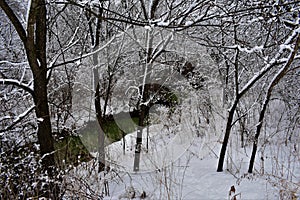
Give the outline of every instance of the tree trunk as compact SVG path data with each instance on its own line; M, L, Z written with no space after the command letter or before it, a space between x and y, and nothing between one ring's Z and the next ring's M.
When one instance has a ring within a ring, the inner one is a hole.
M31 67L38 71L34 73L34 94L35 92L34 100L36 107L36 112L37 118L43 118L42 122L39 122L38 137L40 145L41 152L44 157L42 162L43 162L49 172L49 169L52 173L54 172L50 168L55 166L54 151L54 141L52 135L50 116L48 102L48 97L47 86L48 82L47 77L47 71L46 48L46 35L47 31L46 24L46 8L45 1L37 1L37 7L35 7L36 18L35 39L36 60L35 64L38 64ZM29 51L33 51L35 49L28 49ZM37 65L40 63L40 66Z
M98 172L104 171L105 169L105 147L104 145L105 135L101 127L101 126L103 123L102 113L101 108L100 99L99 86L99 82L97 83L95 94L95 105L96 115L99 127L98 130L99 130L98 137L98 155L99 153L98 162ZM95 71L94 74L95 76Z
M146 105L142 104L140 109L139 118L137 133L136 142L135 152L134 165L134 171L139 171L140 156L141 152L142 140L142 135L144 124L144 120L146 115L147 109Z
M136 144L135 151L134 166L133 170L135 171L139 171L140 156L142 143L142 133L145 119L149 112L149 110L148 105L145 105L146 100L147 102L148 97L148 93L149 87L146 87L147 83L148 83L149 77L148 71L152 71L152 64L151 62L153 50L152 45L153 40L153 36L151 31L147 30L146 32L147 50L146 63L145 65L144 78L141 92L142 98L140 103L139 120L139 124L137 132Z
M105 120L102 115L105 115L106 105L104 107L104 111L103 113L101 107L100 80L98 66L99 62L98 58L99 56L99 52L97 52L93 54L93 66L94 64L93 73L94 89L95 93L94 104L96 115L99 127L98 140L98 172L104 171L105 169L105 148L104 144L105 138L105 134L102 128L103 120ZM91 44L93 48L93 50L97 50L98 47L99 49L100 41L100 36L101 36L100 32L102 21L100 18L96 19L96 22L94 27L93 21L91 17L91 13L86 11L86 15L88 22L89 31L91 39ZM99 16L102 16L103 12L103 11L102 7L98 7L98 12Z
M297 39L295 43L295 46L289 57L288 61L286 63L281 69L275 76L268 87L264 102L263 101L263 106L260 112L259 120L256 131L255 137L254 139L252 152L249 164L248 172L250 173L254 173L253 172L254 163L258 145L258 141L263 123L263 121L267 107L268 104L270 100L272 92L274 88L278 83L284 76L292 63L295 57L298 50L300 41L300 37L298 33Z
M44 168L48 170L50 166L55 166L54 153L54 141L52 136L52 132L50 118L50 117L47 94L47 80L42 77L42 73L41 71L39 78L35 78L34 81L34 95L35 93L34 101L36 106L35 110L36 114L36 116L38 119L38 133L37 131L38 140L40 144L40 148L41 154L43 157L42 161Z
M270 95L267 95L265 100L263 104L263 108L261 110L259 118L259 122L257 126L255 137L253 143L253 147L251 156L249 164L248 173L252 173L253 172L253 168L255 159L256 151L257 153L258 140L263 123L263 121L266 109L271 95L271 92Z
M46 44L47 44L46 37L47 30L46 21L46 2L43 0L32 0L30 3L30 7L28 11L28 18L26 31L14 12L4 0L0 0L0 5L8 17L15 28L24 45L27 57L33 76L34 89L33 94L32 93L35 106L35 111L37 119L38 127L37 135L40 146L40 150L42 162L43 171L47 172L51 181L56 179L56 173L54 151L54 140L52 136L52 132L48 102L47 85L48 84L47 73ZM50 182L49 188L46 189L44 196L49 197L53 199L57 199L59 193L59 189L57 184L53 182Z
M228 118L227 120L226 129L222 145L220 153L218 165L217 170L217 172L222 172L223 170L223 166L225 158L225 157L227 146L229 140L230 132L231 134L232 123L235 111L236 108L239 100L237 99L236 99L233 104L229 112Z

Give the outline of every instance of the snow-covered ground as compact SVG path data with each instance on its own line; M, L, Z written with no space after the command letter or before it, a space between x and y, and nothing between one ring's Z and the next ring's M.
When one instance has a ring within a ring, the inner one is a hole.
M227 149L226 159L223 172L216 172L218 158L226 122L226 111L219 105L222 94L219 90L210 89L212 115L201 112L200 97L187 98L183 104L182 111L170 117L166 111L155 112L158 123L148 127L149 141L149 152L146 153L147 128L143 128L143 141L139 172L134 172L133 167L136 139L136 132L125 135L125 152L123 148L123 140L113 143L106 147L106 159L110 169L106 172L98 173L96 159L78 166L69 172L65 179L66 185L69 186L64 199L96 199L100 197L106 200L115 199L151 199L155 200L174 199L198 200L205 199L249 199L297 199L300 195L300 160L295 156L300 155L292 152L298 150L297 141L293 141L295 146L278 145L281 138L269 138L269 144L258 151L253 174L248 174L247 171L251 153L251 145L241 148L239 135L232 133ZM229 196L229 192L234 188L235 192Z
M147 127L143 129L143 135L142 152L140 158L140 172L134 172L133 167L135 153L136 131L126 135L124 140L113 143L106 147L106 164L110 166L108 172L97 173L97 159L82 164L71 170L65 180L67 186L66 199L103 199L107 200L114 199L152 199L156 200L173 199L199 200L206 199L295 199L300 196L300 160L296 157L299 153L293 156L292 147L282 145L278 146L279 138L268 138L269 144L258 150L253 174L248 174L247 171L251 153L251 137L248 142L248 146L241 148L241 144L238 131L233 128L227 150L226 159L223 172L216 172L218 158L225 127L227 111L223 105L223 93L215 83L209 85L207 90L201 93L190 90L183 95L182 102L172 114L162 108L157 108L153 113L155 124L148 127L149 151L146 153ZM120 112L124 110L122 106L116 105ZM296 141L295 152L299 148ZM122 146L125 142L125 152ZM97 157L97 153L93 154Z
M143 190L149 195L148 199L228 199L231 186L234 186L237 199L277 199L278 197L275 189L271 187L267 181L260 177L245 174L245 176L237 177L226 171L221 173L216 171L216 167L218 160L215 154L220 146L218 145L214 147L204 157L200 157L197 155L203 155L199 146L201 138L196 138L192 146L176 161L164 169L160 169L152 172L144 173L132 173L124 177L122 184L111 184L110 188L114 193L104 199L110 199L129 198L126 194L126 189L129 190L133 188L140 194ZM138 196L134 199L140 199ZM230 196L233 197L234 193Z
M238 163L233 167L227 163L224 169L236 167L235 174L227 170L223 172L216 172L216 168L218 160L217 156L221 147L220 138L216 136L212 137L208 140L203 137L194 137L190 144L180 156L172 162L165 163L156 169L152 168L143 168L143 163L140 172L133 172L130 167L133 167L133 161L135 138L135 133L126 135L126 151L124 156L121 141L114 143L107 147L108 158L110 165L110 170L104 177L104 173L97 174L97 163L94 159L88 163L83 163L70 172L70 176L65 180L72 186L66 194L65 198L95 199L100 196L103 196L105 200L116 199L142 199L143 195L146 194L144 199L185 199L189 200L194 199L232 199L234 195L238 199L279 199L280 190L278 186L270 181L269 176L261 176L257 174L247 174L248 157L240 155L235 155L235 157L244 162ZM150 136L155 138L157 131L164 128L159 125L154 125L149 128ZM171 143L174 150L183 148L182 143ZM236 193L229 193L233 185ZM295 196L299 194L299 187L296 187ZM105 196L105 187L109 189ZM161 151L156 149L156 153ZM165 138L170 137L166 135Z

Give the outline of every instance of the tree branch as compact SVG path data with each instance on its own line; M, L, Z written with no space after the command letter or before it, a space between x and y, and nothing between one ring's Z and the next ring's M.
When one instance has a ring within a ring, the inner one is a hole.
M17 124L21 121L29 114L34 110L35 106L30 107L27 111L26 111L18 116L17 117L13 122L12 124L8 126L3 129L0 130L0 133L2 133L10 130Z
M26 36L26 32L23 27L19 20L13 11L6 2L5 0L0 0L0 6L1 8L5 13L12 23L18 33L19 36L24 43L25 43L27 38Z
M11 79L0 79L0 84L7 85L13 85L18 87L24 90L29 93L34 97L34 93L33 89L31 89L28 85L24 84L17 80Z
M51 69L64 65L76 62L76 61L80 61L82 59L93 55L98 52L102 51L104 49L116 38L124 34L122 32L120 35L114 36L104 45L101 47L96 49L92 52L85 54L73 59L67 60L66 61L62 63L54 64L54 63L50 65L50 68L49 66L48 70Z
M248 82L241 90L239 93L239 97L242 97L255 83L271 69L278 64L280 56L281 56L286 48L290 43L297 35L297 30L300 31L300 27L299 30L298 29L293 31L292 33L287 39L283 45L281 45L279 51L275 56L270 62L269 64L268 64L264 67L253 77Z

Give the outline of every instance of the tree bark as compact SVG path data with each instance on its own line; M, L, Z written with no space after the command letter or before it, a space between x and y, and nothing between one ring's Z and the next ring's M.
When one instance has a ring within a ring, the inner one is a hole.
M136 143L135 152L134 165L133 170L135 171L139 171L140 158L142 143L142 134L144 126L144 123L146 115L148 115L149 111L148 105L144 105L147 100L149 87L146 87L149 78L148 71L151 71L152 65L152 59L153 47L152 49L153 36L151 31L147 30L146 35L147 47L147 51L145 68L144 77L141 94L140 94L142 97L140 103L139 119L137 132Z
M271 82L268 87L263 104L261 111L260 110L259 121L256 130L255 139L254 137L252 152L249 164L248 173L253 173L253 170L255 158L258 146L258 141L262 127L265 114L269 102L274 88L284 76L292 63L295 57L299 47L300 41L300 37L298 33L297 39L295 43L295 46L289 57L288 61L286 63L276 75Z
M98 61L99 53L100 52L97 52L93 54L93 66L94 64L93 72L94 88L95 92L94 105L96 113L96 117L98 122L99 127L98 130L99 130L98 137L98 172L104 171L105 169L105 148L104 144L105 138L105 134L102 128L103 120L106 120L101 116L106 112L102 113L101 105L100 84L100 79L98 69L99 59ZM98 47L99 49L100 41L100 32L102 20L100 18L96 19L96 23L94 29L95 32L93 32L93 24L91 20L91 17L89 12L87 12L86 15L88 21L89 31L91 38L91 43L93 47L93 50L97 50ZM100 6L98 12L99 16L102 16L103 12L103 10Z
M40 66L33 65L33 67L37 69L38 73L34 73L34 89L35 95L34 100L36 107L36 114L38 118L42 118L43 122L39 122L38 136L41 147L41 151L42 155L49 154L44 157L43 161L45 166L50 167L55 166L54 151L54 141L52 135L52 131L50 117L48 101L48 96L47 85L48 81L47 76L47 71L46 48L46 36L47 32L46 21L46 6L44 1L37 1L37 7L34 8L36 13L35 43L36 51L36 64L40 64ZM26 51L31 51L34 49L29 49Z
M56 180L56 176L54 140L52 135L52 131L48 101L48 95L47 86L48 82L47 75L46 40L47 27L46 26L46 2L43 0L32 0L30 5L26 31L14 12L4 0L0 0L0 6L6 14L15 28L19 36L23 43L31 71L33 75L33 83L34 85L32 94L35 106L35 111L38 125L37 136L40 147L42 170L48 174L50 180ZM50 182L49 188L47 188L44 195L53 199L57 199L59 194L59 188L57 184Z
M99 82L97 83L95 94L95 105L96 115L99 127L98 140L98 155L99 153L98 162L98 172L104 171L105 169L105 147L104 145L105 135L101 127L101 126L103 123L102 113L101 108L100 99L99 86Z
M223 165L225 158L225 157L227 146L228 143L231 130L233 118L234 116L235 110L239 101L240 100L236 99L233 104L229 112L227 120L226 128L224 137L223 142L221 149L218 163L217 172L222 172L223 170Z
M227 121L225 133L222 146L221 149L219 159L217 170L217 172L222 172L223 170L223 166L225 158L226 151L229 139L230 134L231 132L232 124L234 117L235 111L239 102L240 98L239 89L239 82L238 78L239 74L238 65L239 65L238 61L239 51L237 48L236 52L234 65L235 67L234 73L235 75L235 98L233 103L229 111L229 113ZM235 34L235 38L237 38L237 37ZM236 34L236 30L235 33Z
M237 86L238 82L237 65L238 63L236 58L235 63L235 86L236 84L235 93L235 100L233 104L230 109L226 127L226 129L222 146L220 153L219 161L218 163L217 172L221 172L223 171L223 167L226 150L231 130L234 113L236 108L239 101L249 90L249 89L269 71L275 66L278 65L280 57L281 57L284 52L285 48L280 48L278 52L270 62L251 78L247 84L240 90ZM287 45L296 37L296 32L294 31L286 40L284 44ZM297 46L300 43L296 43Z
M37 134L41 152L43 168L51 174L55 165L54 154L54 148L50 118L47 91L47 72L46 49L46 8L45 1L41 0L32 0L31 3L27 25L27 32L24 28L13 11L4 0L0 2L0 6L4 11L15 28L24 45L28 61L33 74L34 82L34 86L33 97L35 105L35 112L38 119L38 130Z
M139 171L140 156L141 152L142 140L142 135L144 124L145 117L146 115L147 109L146 105L142 104L140 109L138 125L136 141L135 153L134 164L134 171Z

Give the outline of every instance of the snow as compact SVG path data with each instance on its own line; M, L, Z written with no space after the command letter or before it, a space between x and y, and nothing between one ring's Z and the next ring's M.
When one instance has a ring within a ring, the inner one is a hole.
M13 123L13 124L18 122L28 115L35 107L33 104L30 108L29 108L24 112L15 117L12 123ZM11 119L13 118L10 116L5 116L1 118L0 121L1 122L2 120ZM9 126L8 126L3 129L4 130L5 130L9 128Z
M99 48L98 48L93 51L89 53L84 54L72 59L67 60L63 63L68 63L75 62L79 60L81 60L88 57L92 56L97 53L102 51L108 46L117 38L122 36L123 34L124 36L124 32L117 35L114 35L108 42ZM62 64L56 64L55 66L55 63L59 57L60 55L59 53L50 64L50 68L55 67L60 65ZM80 40L76 40L72 45L71 43L71 46L77 43L77 41L79 41ZM68 46L67 49L69 48Z
M28 90L32 90L32 87L28 86L30 85L24 84L20 81L15 79L1 79L0 77L0 82L2 82L2 84L13 84L18 85L25 88L28 88Z
M185 199L189 200L214 199L231 199L235 194L237 199L278 199L279 190L273 184L267 174L264 176L257 174L247 174L247 167L249 158L242 149L231 157L240 164L226 162L226 170L223 172L216 172L216 168L218 161L218 152L221 146L220 139L220 135L211 133L220 133L224 127L221 112L216 106L214 109L219 112L213 118L218 125L216 128L208 127L202 127L200 131L206 131L205 134L198 137L193 134L193 130L188 128L192 120L188 116L193 117L195 113L191 110L181 119L187 119L178 130L176 138L168 133L168 128L160 124L151 125L149 128L149 134L151 141L150 149L148 154L144 151L141 156L140 172L133 172L133 163L136 138L136 132L125 135L126 151L123 155L123 140L111 144L106 147L107 157L107 162L110 166L110 172L104 177L96 172L97 166L96 159L78 166L71 172L70 177L82 178L89 185L87 190L93 191L95 196L103 194L103 182L108 181L110 193L108 196L104 196L104 200L133 199L138 200L144 191L147 197L144 199ZM212 103L219 101L222 95L215 89L211 88ZM143 131L143 148L145 151L146 128ZM229 191L233 185L236 192L229 197ZM233 142L228 148L229 153L232 148L236 148ZM80 184L74 190L81 190L83 186ZM259 163L255 163L255 168L259 167ZM73 184L74 179L69 179ZM250 147L244 151L249 151ZM96 158L97 154L93 153ZM272 166L271 164L265 165Z
M15 123L19 121L19 120L23 118L31 112L35 107L34 105L29 108L24 112L15 117L15 120L14 118L13 123Z
M26 23L28 23L30 11L31 6L31 2L32 4L31 0L28 1L27 9L26 18L25 17ZM26 25L27 27L27 24Z
M297 34L297 33L300 29L300 28L299 28L292 32L292 33L280 47L278 52L263 68L254 76L247 82L239 93L240 95L244 93L246 91L256 82L258 78L262 76L274 66L274 64L280 60L280 57L286 48L290 48L288 47L289 45L287 44L290 44L293 39Z
M249 53L260 52L265 48L261 45L262 46L256 46L250 49L243 47L239 45L235 45L231 46L228 46L228 48L236 49L236 48L240 50L238 51Z
M120 0L115 0L115 5L117 6L121 4L123 2Z
M12 119L12 116L5 116L0 118L0 122L4 120Z
M145 153L145 152L141 154L141 163L140 170L144 172L147 171L155 171L156 169L160 169L168 165L179 158L186 150L190 146L193 139L193 135L185 134L184 136L179 134L173 138L169 138L170 135L166 136L166 138L162 138L161 135L164 131L167 135L167 128L160 125L154 125L149 128L150 134L149 132L150 142L149 153ZM114 143L107 147L107 152L109 152L109 162L113 164L110 165L116 164L128 172L133 170L132 165L132 159L134 155L136 136L136 132L125 136L126 152L123 156L123 140ZM146 129L143 132L143 141L146 141L147 136ZM141 148L146 149L145 142Z
M290 51L294 50L293 49L291 45L283 44L281 45L280 46L281 51L282 51L286 49Z
M43 122L45 120L42 118L37 118L38 123L39 122Z
M198 144L201 138L196 138L190 148L176 161L165 168L144 172L138 173L119 171L116 168L118 176L112 179L109 183L110 195L104 197L104 200L130 199L134 199L138 200L143 191L148 195L145 199L167 199L168 196L171 199L185 199L190 200L213 199L229 199L229 193L231 186L234 186L236 191L237 199L277 199L278 197L275 189L265 179L255 175L244 174L238 177L226 171L221 173L216 171L216 165L218 160L212 151L218 151L220 144L214 147L208 154L203 157L199 157L200 151ZM82 170L87 166L81 168L76 172L82 174ZM113 148L119 143L114 143L109 148ZM95 175L91 175L90 181L93 181ZM130 198L135 191L135 198ZM96 166L90 162L90 167L94 167ZM106 180L110 180L113 177L108 176ZM97 183L90 182L92 185ZM87 174L89 172L84 172L83 174ZM78 176L79 174L74 174L74 176ZM175 150L178 146L174 146Z
M223 95L219 86L214 84L208 88L211 106L214 113L209 123L205 124L200 122L196 129L193 123L197 121L198 117L205 121L204 117L198 115L195 107L201 100L188 93L183 96L189 96L191 101L182 113L180 125L173 125L169 127L159 122L149 127L149 150L147 154L145 142L147 137L146 128L143 129L143 140L140 167L140 172L134 172L133 167L137 131L125 135L125 154L123 150L123 140L111 144L106 147L106 157L110 170L104 177L104 173L97 173L97 163L96 159L87 163L83 163L72 170L67 178L73 191L89 193L95 199L103 194L104 181L108 182L110 194L105 196L104 199L142 199L138 197L145 191L147 195L146 199L230 199L229 194L230 188L234 186L237 199L279 199L279 187L275 187L267 173L263 175L259 174L262 163L259 158L263 151L258 152L258 158L255 164L254 174L247 174L251 147L240 148L240 145L233 143L238 139L232 134L225 161L224 172L215 172L218 161L218 155L222 142L222 134L224 133L227 113L224 107L220 106ZM276 56L266 60L266 65L251 79L245 85L240 92L240 96L255 83L257 79L268 71L282 56L283 51L287 46L282 46ZM259 45L249 49L239 46L233 46L247 53L260 52L263 47ZM274 160L265 158L264 171L273 170ZM296 177L294 182L299 183L298 169L292 172ZM125 89L125 94L130 93L129 89L140 89L137 85ZM295 35L296 31L284 44L287 45ZM153 27L145 26L144 29L153 31ZM119 104L116 109L124 110ZM92 152L93 156L97 157L97 153ZM168 131L172 128L176 133ZM265 156L270 149L264 151ZM161 41L156 47L161 47ZM142 79L143 86L146 81ZM164 117L161 113L158 117ZM296 189L297 194L300 191Z
M144 26L145 29L149 31L151 31L152 27L151 29L151 26Z
M170 22L171 21L161 21L156 24L159 26L169 26Z
M185 26L189 26L193 24L193 21L186 21L185 24Z
M22 62L18 63L5 60L1 60L3 61L0 61L0 64L7 64L15 66L26 65L29 63L27 62Z
M188 119L177 129L177 137L175 137L168 132L168 127L163 126L163 124L157 124L149 126L149 134L151 141L149 153L142 152L141 157L140 172L133 172L133 163L136 138L136 131L125 136L126 151L123 155L123 140L111 144L106 147L107 157L107 163L110 167L110 172L105 176L96 172L97 166L96 158L88 163L83 163L70 172L69 180L73 190L87 192L92 191L95 198L103 193L103 186L105 181L108 181L110 195L104 196L104 200L119 199L143 199L139 197L145 192L147 197L144 199L184 199L188 200L215 199L231 199L235 194L237 199L279 199L280 184L284 184L288 185L291 183L279 183L272 180L273 175L268 174L267 171L273 171L274 162L272 158L267 159L267 155L273 148L263 150L266 158L264 169L266 171L265 175L261 175L256 171L260 171L260 164L258 160L255 164L255 174L248 174L247 170L251 148L237 148L238 144L233 143L236 139L232 138L228 147L228 153L235 149L236 153L232 154L227 158L225 172L216 172L216 168L218 161L218 153L221 146L220 134L224 128L222 112L216 107L212 107L217 113L212 117L217 127L200 127L200 131L204 131L204 135L197 137L189 127L195 114L192 108L181 119ZM211 88L210 93L212 97L212 105L215 106L214 102L219 102L222 95L217 89ZM296 170L290 173L294 175L294 182L300 181L298 176L300 170ZM298 196L300 191L298 185L286 186L293 189ZM145 149L146 133L146 128L143 131L143 144L142 149ZM282 149L280 154L283 158L288 156L289 152ZM229 197L229 191L233 185L236 192ZM86 190L82 184L82 179L88 185ZM79 179L78 188L74 185L74 181ZM93 156L97 157L97 153L93 153ZM276 144L273 149L277 149ZM194 105L192 101L190 105Z
M207 125L201 124L200 132L204 134L197 137L193 129L189 128L196 114L195 109L189 108L189 112L184 113L182 126L178 127L176 137L168 132L168 128L175 128L173 127L167 127L160 123L149 127L150 144L149 153L145 153L146 129L143 130L143 143L141 157L140 172L133 172L133 164L136 139L136 131L125 136L126 151L123 155L123 140L111 144L106 147L106 158L111 170L104 177L103 173L98 174L95 169L97 169L97 161L95 159L87 163L83 163L70 172L69 180L73 190L87 192L92 191L95 199L103 193L104 182L108 180L110 195L104 196L104 200L133 199L138 200L143 192L145 192L148 200L167 199L184 199L188 200L215 199L231 199L235 194L237 199L279 199L279 193L282 187L276 180L273 180L274 176L267 173L273 170L274 162L273 158L267 159L268 154L273 148L264 150L265 160L264 169L266 173L262 175L258 173L261 164L259 160L255 164L254 174L247 174L247 168L249 163L251 148L249 147L243 149L237 148L238 144L233 143L236 139L233 137L228 147L228 152L232 152L234 148L237 152L227 157L224 168L225 172L216 172L216 168L218 161L218 155L221 145L221 138L225 125L224 115L225 111L219 109L216 102L221 102L222 95L217 88L210 88L210 95L212 98L212 108L215 112L213 120L210 124L218 124L215 128L208 124ZM294 182L300 181L299 177L300 169L299 165L299 169L290 173L294 175ZM298 185L286 186L293 189L298 196L300 191ZM289 151L280 150L283 158L288 156ZM229 197L229 191L233 185L236 192ZM191 98L191 105L194 105L199 100ZM86 189L82 184L82 179L88 185ZM78 186L74 185L74 181L79 179ZM97 153L93 153L93 156L97 157ZM276 144L273 149L277 149ZM257 154L262 154L260 150Z
M148 3L149 7L147 8L149 8L148 13L149 16L147 17L151 18L150 13L153 11L151 10L153 5L153 0L149 0Z

